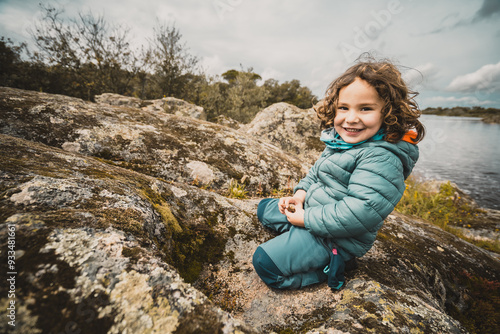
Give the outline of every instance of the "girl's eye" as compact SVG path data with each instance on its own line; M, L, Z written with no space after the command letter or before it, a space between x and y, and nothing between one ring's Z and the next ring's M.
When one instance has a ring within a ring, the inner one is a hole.
M343 106L341 106L336 109L340 110L348 110L348 108Z
M370 107L364 107L360 109L362 110L360 111L369 111L373 109Z

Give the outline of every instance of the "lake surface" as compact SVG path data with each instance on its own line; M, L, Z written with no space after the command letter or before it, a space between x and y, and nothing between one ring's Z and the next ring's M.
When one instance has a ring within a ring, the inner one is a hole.
M471 196L482 207L500 210L500 124L486 124L478 118L466 117L452 117L428 115L422 115L421 120L426 128L426 138L419 144L420 152L420 158L415 167L414 173L425 178L443 180L450 180Z

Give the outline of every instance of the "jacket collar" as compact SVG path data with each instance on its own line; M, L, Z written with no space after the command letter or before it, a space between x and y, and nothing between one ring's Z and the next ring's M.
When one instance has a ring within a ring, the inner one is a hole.
M380 129L375 135L368 139L357 143L352 144L350 143L346 143L341 137L335 130L334 127L332 127L322 131L320 138L320 140L324 142L326 146L332 149L345 150L349 149L355 146L363 143L369 141L373 141L382 140L385 134L384 130Z

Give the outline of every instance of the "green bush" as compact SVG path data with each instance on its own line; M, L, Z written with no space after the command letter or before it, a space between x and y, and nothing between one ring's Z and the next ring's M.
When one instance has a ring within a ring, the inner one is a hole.
M438 192L430 190L426 183L420 182L414 178L410 177L406 182L406 188L402 198L395 209L398 212L423 219L461 238L478 246L495 252L500 253L500 241L491 242L480 240L471 239L463 235L457 226L470 227L481 218L482 210L477 208L461 196L459 191L449 182L441 184Z
M439 192L435 193L429 191L424 183L418 181L413 178L409 178L406 182L406 188L402 198L396 207L396 211L425 219L442 228L446 229L450 223L456 225L466 224L471 219L478 216L480 211L462 200L461 196L457 192L450 182L444 183L440 186Z

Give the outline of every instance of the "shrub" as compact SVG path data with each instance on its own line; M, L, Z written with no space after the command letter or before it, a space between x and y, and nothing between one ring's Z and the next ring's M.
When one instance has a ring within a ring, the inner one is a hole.
M491 242L480 240L471 239L463 235L457 226L469 227L479 220L483 211L472 204L472 202L464 198L457 189L449 181L440 185L439 191L432 191L425 182L420 182L411 176L406 182L406 188L402 198L396 207L395 210L401 213L421 218L461 238L478 246L495 252L500 253L500 241Z

